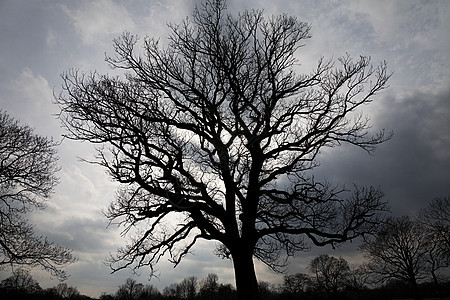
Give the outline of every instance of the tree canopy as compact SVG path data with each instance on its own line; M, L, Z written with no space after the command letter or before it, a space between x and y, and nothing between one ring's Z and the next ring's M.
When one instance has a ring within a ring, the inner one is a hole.
M348 284L349 279L351 271L349 265L347 261L341 257L337 258L326 254L323 254L313 259L309 265L310 270L315 276L316 283L319 289L322 289L329 293L336 294L340 290L345 288Z
M53 243L42 237L36 235L32 224L25 218L25 214L37 209L45 209L45 200L49 198L58 180L55 174L58 170L56 150L57 143L50 139L35 134L29 126L20 124L5 112L0 110L0 267L11 265L39 266L57 276L64 279L67 275L60 267L74 261L71 250Z
M370 260L369 267L371 271L378 275L382 281L394 278L406 281L412 285L417 286L418 281L425 278L428 274L427 265L427 258L428 246L427 233L422 226L408 217L404 216L397 218L389 218L377 234L372 238L366 239L361 246L362 249Z
M217 241L217 254L233 259L238 293L241 298L257 297L257 286L252 257L256 257L274 270L281 269L292 255L309 248L310 242L318 246L335 245L372 231L379 223L379 214L388 209L381 190L371 187L355 187L353 192L326 182L317 181L311 172L318 164L318 155L322 149L348 143L372 153L376 145L391 137L383 131L369 134L370 125L369 118L359 114L359 109L372 101L375 94L385 88L389 77L385 61L373 68L369 57L361 56L354 61L348 54L335 61L321 59L313 71L299 75L300 65L299 51L310 36L310 25L287 15L265 17L262 11L245 11L235 16L226 13L226 2L219 0L208 0L194 10L193 17L172 25L168 45L161 46L156 38L146 38L143 43L143 54L137 54L135 48L141 42L136 35L125 33L114 41L115 55L106 58L111 67L125 71L123 76L112 76L71 70L63 74L63 90L56 100L61 110L60 118L69 138L99 144L95 163L105 167L113 179L123 184L107 212L109 220L118 220L125 228L125 233L137 232L112 260L113 269L148 266L152 268L166 254L177 265L200 239Z
M450 264L450 254L449 240L450 228L449 219L450 205L449 198L436 198L414 218L407 216L395 218L389 218L372 237L365 238L363 243L360 247L369 260L368 268L377 276L381 283L391 279L400 279L416 287L420 282L427 281L432 277L437 289L441 288L439 281L445 281L448 276L448 268Z

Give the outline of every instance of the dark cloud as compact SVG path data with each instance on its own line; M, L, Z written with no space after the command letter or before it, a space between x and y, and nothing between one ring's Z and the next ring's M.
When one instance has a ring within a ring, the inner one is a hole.
M436 94L426 94L419 91L408 96L400 97L386 96L378 101L377 113L373 115L374 128L390 130L394 131L394 138L380 145L372 157L362 150L348 145L326 150L320 158L321 166L314 170L314 174L320 178L325 178L331 182L345 185L350 188L355 184L367 186L380 186L391 206L393 215L402 215L413 214L418 210L425 207L433 198L450 196L450 139L450 89ZM363 259L363 255L358 250L361 241L357 239L340 245L335 250L328 246L322 248L312 247L310 252L299 253L297 257L293 259L287 273L308 273L307 267L311 260L317 256L324 253L338 257L342 256L352 264L357 264Z
M338 183L380 186L385 193L394 214L410 214L423 207L434 198L450 195L450 155L448 151L450 147L450 89L439 94L426 94L418 92L409 96L399 99L389 96L384 98L377 114L374 119L375 127L393 131L394 135L392 139L378 146L374 156L370 156L360 149L348 146L327 150L321 159L322 166L318 168L317 173L322 177Z

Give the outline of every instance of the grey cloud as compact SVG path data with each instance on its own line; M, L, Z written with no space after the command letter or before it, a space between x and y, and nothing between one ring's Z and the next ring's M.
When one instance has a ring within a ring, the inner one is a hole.
M38 228L45 233L49 240L56 241L60 244L70 248L79 253L85 253L89 255L95 254L102 255L106 257L109 251L114 251L121 241L117 228L112 226L107 228L108 223L106 219L99 215L98 218L88 217L81 218L79 217L75 217L63 220L59 223L53 223L48 219L46 223L42 222Z
M349 146L345 146L329 149L320 158L321 166L313 172L320 178L326 179L334 183L345 184L351 188L353 183L366 186L380 186L385 193L385 197L390 203L393 215L403 215L412 214L424 207L435 197L445 197L450 195L450 130L450 90L446 90L436 94L427 94L420 92L412 93L408 96L402 97L387 96L380 100L380 105L377 109L378 113L372 117L375 129L385 128L394 131L393 139L378 146L376 151L372 157L360 149ZM323 253L343 257L351 263L357 263L364 257L356 250L361 242L357 239L339 246L335 251L329 247L320 248L314 247L308 252L299 254L297 258L293 259L289 269L289 273L308 272L307 266L313 258Z
M450 90L437 95L427 95L419 92L402 99L387 97L382 101L382 106L375 119L376 127L394 131L393 139L380 145L373 156L369 156L362 150L347 146L329 150L321 159L322 166L318 168L319 176L341 183L380 186L385 193L394 214L410 214L423 207L435 197L450 195L450 156L447 151L450 147L450 98Z
M73 24L77 33L80 37L83 43L90 45L98 44L100 40L106 39L109 43L111 36L117 35L126 30L131 32L135 27L135 23L125 7L111 0L102 0L94 2L86 1L79 3L73 10L65 5L61 5L62 11L69 17Z

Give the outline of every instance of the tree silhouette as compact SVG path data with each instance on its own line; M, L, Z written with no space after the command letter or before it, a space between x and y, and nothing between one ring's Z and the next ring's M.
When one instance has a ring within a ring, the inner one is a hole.
M171 284L163 289L163 293L164 297L171 299L181 299L183 294L182 288L180 284L178 283L171 283Z
M306 274L300 273L296 273L298 274L286 275L283 277L283 281L282 288L283 293L288 295L291 296L301 297L308 289L311 290L313 286L312 285L312 281L311 277Z
M218 275L214 273L209 273L206 278L202 280L200 288L200 292L199 292L202 297L206 299L214 299L216 294L217 294L220 286L219 283L218 279Z
M136 36L126 33L114 41L116 56L106 58L112 67L126 71L125 76L113 77L95 73L87 74L74 70L63 74L63 90L56 100L61 110L60 118L67 131L67 138L101 144L95 162L106 168L111 176L124 185L107 212L108 219L118 221L125 227L124 234L131 234L130 228L138 228L137 235L131 236L129 244L112 257L111 265L114 270L129 267L154 266L166 253L176 266L200 239L218 241L217 252L220 256L232 259L239 299L257 298L257 282L253 262L254 256L276 271L285 266L289 257L310 247L307 238L316 245L338 244L373 230L378 225L378 213L387 210L380 191L375 188L355 188L353 193L325 182L318 182L310 172L318 165L317 156L323 148L349 143L371 152L377 144L389 138L383 131L369 135L369 119L357 114L360 107L372 101L372 96L384 88L389 77L385 62L373 68L369 58L362 56L355 61L347 54L335 63L321 59L312 73L298 75L299 63L296 53L310 36L308 24L286 15L264 18L262 11L246 11L235 16L226 13L225 1L209 0L194 10L193 17L175 25L169 25L172 30L167 47L160 47L157 39L145 38L143 55L135 54Z
M12 275L0 282L0 288L8 293L21 294L34 294L38 293L42 291L42 289L37 281L31 276L29 271L25 269L20 268L14 271Z
M159 299L161 298L161 294L157 287L153 286L155 285L148 284L144 286L140 296L140 299Z
M37 209L44 209L46 200L51 194L58 181L54 174L58 169L56 164L57 158L55 148L57 144L50 139L34 134L32 129L25 125L21 125L6 113L0 110L0 266L15 265L39 266L64 280L66 275L61 266L73 262L74 258L70 250L55 244L42 237L36 236L32 225L24 218L25 214Z
M419 212L418 221L421 225L425 227L426 236L424 239L424 243L426 240L428 267L436 287L439 289L439 283L438 274L439 270L446 268L450 266L450 197L444 198L436 198L424 209Z
M338 258L324 254L317 257L312 260L309 266L310 271L314 274L315 279L318 290L323 290L328 294L336 296L339 291L345 288L349 280L351 271L349 265L347 261L341 257Z
M80 294L77 288L72 286L70 286L66 283L65 282L63 283L59 283L55 288L55 292L60 298L67 299L75 299L80 297Z
M435 281L437 284L437 279L435 271L443 267L448 267L450 264L450 197L444 198L435 198L425 209L421 210L418 216L418 222L424 226L427 231L427 240L433 244L429 246L430 262L432 265L432 274Z
M137 300L141 295L144 289L144 285L141 283L137 283L136 280L135 280L131 278L127 278L124 284L120 285L118 290L116 294L116 298L118 299L127 300Z
M184 279L180 282L180 286L182 291L182 298L187 299L194 299L197 294L198 285L198 281L196 277L195 276L191 276Z
M429 244L427 238L427 231L423 226L405 216L397 218L389 218L387 222L373 238L366 238L360 248L370 261L368 265L370 271L378 275L380 281L385 281L389 279L399 279L409 283L415 289L417 289L418 281L427 277L429 273L428 264L428 254Z

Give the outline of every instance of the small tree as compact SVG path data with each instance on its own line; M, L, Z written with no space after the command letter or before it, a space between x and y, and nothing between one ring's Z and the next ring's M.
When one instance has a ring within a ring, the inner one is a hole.
M171 284L163 289L163 295L167 298L181 299L182 297L182 290L180 284L176 283L171 283Z
M425 227L426 235L426 239L425 239L427 246L427 258L429 267L433 280L437 286L439 286L438 273L439 270L450 266L450 197L445 198L435 198L425 209L421 210L418 216L418 222Z
M128 278L123 285L119 286L119 288L116 294L116 298L122 300L134 300L138 299L143 291L144 287L145 286L141 283L137 283L136 280L132 279L133 278Z
M326 254L322 254L312 260L309 266L310 271L314 274L315 283L318 290L324 290L327 294L335 295L346 287L350 278L350 267L348 263L345 259L341 257L337 258Z
M306 292L308 290L312 288L312 281L310 276L306 274L298 273L296 274L290 275L286 275L283 277L282 292L286 294L294 296L294 295L299 296Z
M214 273L209 273L206 278L201 281L200 290L200 295L206 299L214 299L216 294L218 293L219 285L218 279L218 275Z
M114 300L115 298L114 296L105 292L101 292L103 293L101 294L99 299L102 300Z
M97 163L105 167L113 178L124 185L106 215L112 220L119 220L126 228L141 227L138 234L110 260L113 270L131 267L153 266L167 253L176 266L200 239L217 241L219 255L233 260L237 291L240 299L253 299L259 296L253 256L275 270L284 267L289 257L310 247L308 239L316 245L338 244L375 230L379 214L387 209L380 190L373 188L355 188L354 194L325 182L317 182L309 172L318 165L317 156L323 148L349 143L371 152L375 146L389 138L383 131L369 135L369 118L358 115L358 109L371 102L374 95L385 88L389 77L385 62L373 68L368 57L361 56L356 62L348 55L339 59L337 64L321 59L312 73L298 74L299 64L296 54L310 36L310 25L285 15L265 18L261 11L246 11L235 17L227 14L224 0L206 0L204 4L194 10L193 18L172 26L168 46L161 48L157 39L147 38L144 43L144 55L137 55L134 50L139 38L127 33L115 41L116 56L106 58L111 66L128 71L122 78L71 71L63 75L63 93L56 99L61 109L60 118L71 139L109 145L99 148Z
M196 277L195 276L191 276L182 280L179 285L180 285L181 291L181 295L183 299L194 299L197 293L198 282Z
M191 276L191 277L184 278L181 282L177 283L173 283L169 285L170 286L164 288L163 292L164 296L171 298L186 299L194 299L197 294L198 285L198 281L196 277L195 276Z
M72 286L70 286L66 283L59 283L55 288L56 296L57 294L60 298L67 299L74 299L80 296L80 294L77 288Z
M349 289L358 291L362 291L363 289L367 287L367 284L370 284L370 279L371 273L366 263L362 263L364 264L356 265L351 265L350 267L350 271L348 280L347 284Z
M34 134L32 129L25 125L21 125L7 114L0 110L0 267L8 265L31 266L39 266L62 279L67 276L60 266L73 262L74 258L70 250L55 244L42 237L36 236L32 225L24 218L25 214L37 209L43 209L45 205L45 200L49 198L58 181L54 174L58 169L56 152L55 148L58 144L50 139Z
M0 288L8 293L19 294L36 294L41 292L42 290L38 282L32 278L29 271L21 268L14 271L13 275L3 280L0 284Z
M220 284L217 291L217 297L211 298L203 298L205 299L209 299L214 300L212 299L223 300L236 299L236 291L232 285L233 284Z
M274 293L274 287L270 282L264 281L258 281L258 287L259 295L260 295L262 299L267 299L271 297Z
M156 287L153 285L148 284L144 286L140 296L140 299L149 299L147 300L154 299L159 299L161 296L161 294L157 287Z
M369 260L369 267L372 272L377 275L380 281L385 281L389 279L398 279L406 281L416 289L419 280L426 278L429 273L427 265L427 233L425 228L407 216L396 218L390 218L375 236L366 238L360 248Z

